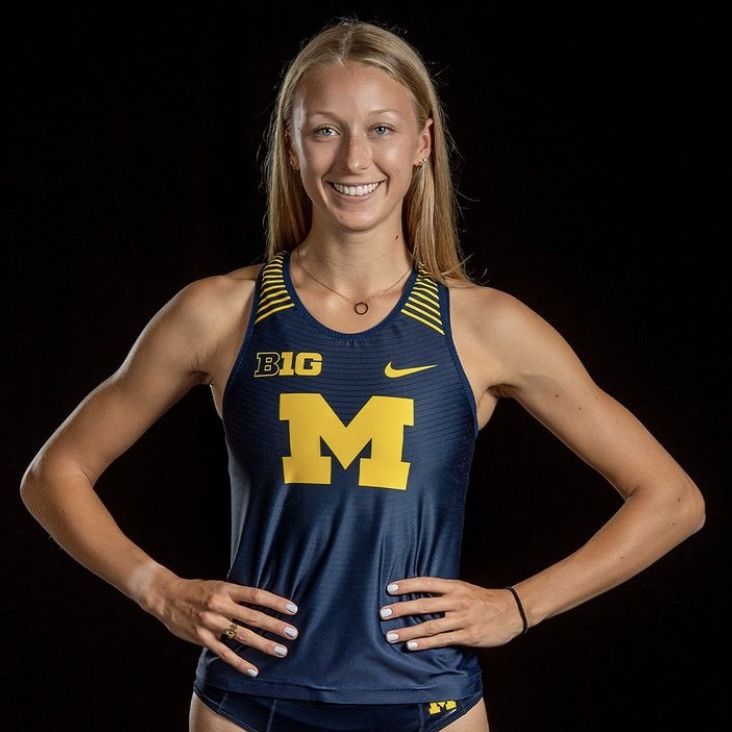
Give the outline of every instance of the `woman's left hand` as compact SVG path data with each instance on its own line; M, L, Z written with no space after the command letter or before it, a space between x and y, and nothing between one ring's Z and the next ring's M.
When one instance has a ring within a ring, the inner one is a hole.
M403 616L430 613L444 613L443 617L426 621L420 624L390 629L386 635L387 643L407 643L408 650L419 650L454 645L489 647L504 645L522 632L523 624L516 602L511 592L505 589L488 589L459 580L434 577L416 577L393 581L399 587L391 594L398 595L412 593L440 593L439 597L423 598L384 605L380 610L381 619L390 621ZM384 617L384 610L392 611Z

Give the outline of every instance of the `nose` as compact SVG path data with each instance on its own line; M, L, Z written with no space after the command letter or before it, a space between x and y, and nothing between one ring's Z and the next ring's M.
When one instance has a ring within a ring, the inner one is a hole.
M370 166L371 160L371 153L368 141L363 135L353 134L346 138L344 144L343 161L346 168L350 171L356 172L364 170Z

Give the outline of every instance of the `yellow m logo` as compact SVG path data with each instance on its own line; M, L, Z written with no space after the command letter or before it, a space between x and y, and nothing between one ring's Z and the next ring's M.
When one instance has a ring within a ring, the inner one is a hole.
M335 413L321 393L281 393L279 420L288 420L291 455L282 458L285 483L331 484L332 457L321 455L320 440L324 440L345 470L370 441L372 457L359 459L359 486L406 490L410 463L402 461L405 426L414 426L414 401L409 398L373 395L346 426Z

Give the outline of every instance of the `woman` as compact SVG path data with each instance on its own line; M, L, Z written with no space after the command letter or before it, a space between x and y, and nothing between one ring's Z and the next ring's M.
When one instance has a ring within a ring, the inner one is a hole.
M268 163L269 209L266 262L188 284L150 321L120 369L87 396L38 454L24 475L22 497L29 510L72 556L133 599L177 636L202 646L189 713L191 732L238 730L439 730L485 732L489 726L475 648L502 645L549 617L573 608L638 573L704 525L704 501L694 482L633 415L596 385L565 340L541 317L508 293L474 284L460 263L445 126L435 88L418 53L398 35L376 25L343 20L317 34L288 66L273 115ZM476 437L502 396L515 399L623 494L624 506L574 554L509 588L483 588L457 579L464 501ZM231 563L225 581L182 578L156 562L125 536L93 492L98 476L189 389L207 383L225 427L232 495Z

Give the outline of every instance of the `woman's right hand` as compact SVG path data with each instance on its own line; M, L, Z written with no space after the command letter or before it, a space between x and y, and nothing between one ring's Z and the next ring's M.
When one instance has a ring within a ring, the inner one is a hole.
M223 581L177 578L166 586L163 599L153 614L176 636L190 642L207 647L220 658L239 671L256 677L258 670L252 663L241 657L218 639L234 620L239 624L234 640L279 658L287 655L287 648L283 645L264 638L248 626L274 632L291 641L285 630L291 628L297 638L298 629L261 611L238 604L244 602L268 607L283 613L295 614L288 609L288 605L296 607L291 601L266 590Z

